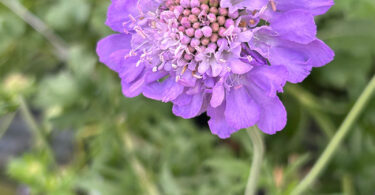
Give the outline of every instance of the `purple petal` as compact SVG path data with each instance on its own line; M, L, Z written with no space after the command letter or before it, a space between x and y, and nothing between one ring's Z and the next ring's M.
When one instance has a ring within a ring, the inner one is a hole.
M122 87L122 91L125 96L130 98L135 97L141 94L143 90L145 84L145 80L143 76L142 78L141 78L130 83L128 83L124 80L123 79L121 83Z
M184 88L183 86L175 82L175 81L174 77L170 77L165 80L166 81L160 82L156 81L152 83L146 85L143 92L143 95L149 98L162 101L163 102L168 102L175 99L183 92Z
M248 89L254 99L259 106L260 108L259 121L257 122L257 126L265 133L270 134L274 134L278 131L280 131L285 127L287 119L287 114L285 109L282 103L279 99L278 96L270 97L265 95L267 91L264 91L260 88L255 85L249 85Z
M310 57L310 65L312 65L314 67L321 67L327 64L333 60L335 55L333 50L329 47L322 41L318 39L309 44L306 50L306 54Z
M221 7L225 8L229 8L229 12L232 13L239 9L246 8L250 10L259 10L263 7L267 5L268 1L269 0L239 0L235 1L231 0L221 0L220 3Z
M288 77L288 72L286 68L282 66L258 66L253 68L253 70L249 72L248 77L249 80L258 87L262 89L265 93L263 94L271 97L275 97L277 94L277 92L283 92L283 88L285 84Z
M108 9L107 16L106 25L110 27L113 30L121 33L125 32L126 25L124 24L129 21L130 21L129 15L136 16L140 15L139 14L137 6L137 0L112 0L112 2Z
M236 129L240 129L249 127L254 125L258 121L259 117L259 107L254 101L248 93L244 86L239 88L233 88L231 91L227 92L226 105L225 112L224 114L227 122Z
M254 67L250 65L250 64L242 62L241 60L237 59L231 59L230 62L231 71L236 74L244 74L248 72Z
M201 93L199 93L192 96L191 101L184 105L179 105L175 104L173 107L173 113L177 116L179 116L186 119L192 118L200 114L202 109L203 99L203 94ZM186 98L185 96L184 98Z
M314 40L316 36L317 31L313 15L312 16L310 12L302 10L293 10L281 14L277 14L277 17L273 17L270 22L272 29L276 31L280 37L293 41L306 44Z
M269 59L271 65L281 65L285 66L288 70L289 74L288 81L293 83L297 83L302 81L309 75L312 68L313 67L323 66L333 60L334 52L327 46L321 41L317 39L313 41L308 44L301 44L283 39L276 34L271 28L265 27L256 29L254 33L254 39L250 43L251 49L255 50L262 54L265 57Z
M179 83L184 86L187 87L194 87L196 85L197 79L194 77L193 76L192 72L189 70L187 70L181 77L178 82Z
M275 0L277 6L277 10L280 11L285 11L295 9L304 9L308 10L314 15L319 15L323 14L329 10L334 4L334 0Z
M284 47L281 45L276 47L272 47L270 50L270 54L269 59L271 64L283 65L287 68L288 72L288 81L294 83L302 82L310 73L312 67L313 66L309 65L309 60L308 56L303 55L302 51L296 48L291 48L287 45L284 45L287 47Z
M113 30L122 33L126 32L130 30L129 25L132 24L132 19L128 16L132 16L134 18L139 18L139 16L143 16L145 14L149 11L155 11L160 4L160 3L154 0L112 0L112 2L108 9L107 16L106 25L109 26Z
M96 51L99 57L99 61L105 64L111 69L117 72L119 72L120 68L120 64L118 62L120 61L119 56L110 56L114 53L120 51L118 50L122 50L122 52L116 55L120 54L124 55L122 57L126 56L124 54L131 49L130 47L131 35L119 34L114 34L109 36L108 36L98 42Z
M225 108L225 104L223 104L217 108L213 108L210 106L208 106L207 111L207 115L210 116L210 120L208 121L209 127L212 133L216 135L218 135L219 138L224 139L229 138L231 134L239 130L229 125L230 124L226 122L224 114Z
M225 91L222 82L218 82L214 87L212 92L212 96L210 101L210 105L214 108L218 107L219 106L223 103L225 96Z

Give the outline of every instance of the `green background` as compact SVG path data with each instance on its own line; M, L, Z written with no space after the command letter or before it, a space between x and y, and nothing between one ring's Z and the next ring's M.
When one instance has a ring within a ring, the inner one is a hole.
M95 50L97 41L113 32L104 25L109 0L22 0L21 4L55 32L67 47L67 58L59 58L55 49L47 39L1 3L8 0L0 0L0 194L10 195L27 191L36 194L68 195L73 194L107 195L128 194L132 195L156 193L166 195L195 194L199 195L234 194L243 194L251 162L252 147L245 131L240 131L227 140L221 140L209 132L206 115L188 121L171 114L171 105L140 97L129 99L122 96L120 82L116 74L98 62ZM288 111L288 123L285 129L275 135L264 135L266 146L266 155L259 181L259 194L289 194L308 171L322 152L375 71L375 0L337 0L335 5L327 14L317 17L318 36L334 49L336 54L335 60L323 68L315 69L303 83L296 85L288 84L280 96ZM370 195L375 193L375 102L373 98L322 175L307 194L357 194ZM24 147L10 154L11 147ZM28 106L31 116L25 115Z

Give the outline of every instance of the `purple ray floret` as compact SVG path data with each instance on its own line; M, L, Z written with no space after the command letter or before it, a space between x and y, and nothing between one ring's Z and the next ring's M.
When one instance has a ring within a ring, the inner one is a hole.
M333 4L333 0L163 0L112 0L108 12L106 24L118 33L105 38L98 43L97 52L101 61L118 74L121 80L123 94L127 97L134 97L141 94L152 99L173 103L173 114L185 118L192 118L206 112L210 119L208 123L212 133L222 138L227 138L238 130L256 125L266 134L273 134L283 129L286 125L287 113L277 94L282 92L286 82L296 83L301 82L308 76L313 67L321 67L333 60L334 52L316 36L317 29L313 16L324 14Z

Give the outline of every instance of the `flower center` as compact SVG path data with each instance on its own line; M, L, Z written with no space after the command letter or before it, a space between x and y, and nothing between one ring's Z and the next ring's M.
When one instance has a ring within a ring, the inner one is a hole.
M239 15L237 11L231 14L229 13L227 8L220 8L219 4L219 0L167 0L165 4L164 12L173 12L178 22L177 28L180 35L181 44L185 45L188 49L189 52L185 52L183 58L187 61L191 61L197 52L201 52L209 49L214 52L219 48L220 38L226 38L226 33L234 24Z

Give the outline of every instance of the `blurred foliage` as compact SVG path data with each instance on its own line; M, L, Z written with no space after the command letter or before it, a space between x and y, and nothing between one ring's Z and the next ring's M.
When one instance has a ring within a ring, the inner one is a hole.
M45 145L36 144L21 156L11 159L2 174L10 177L0 180L0 182L10 181L14 187L24 184L32 194L91 194L161 194L170 195L195 194L199 195L220 194L242 194L246 183L251 160L251 144L244 131L240 131L229 140L220 140L209 132L204 115L192 120L184 120L171 115L171 105L142 98L127 99L122 96L118 77L103 65L98 63L95 52L96 42L112 32L104 24L109 0L46 0L30 1L22 0L21 4L43 21L69 45L69 56L66 61L59 60L55 55L54 47L41 35L6 7L0 4L0 137L19 108L21 98L26 99L42 136L33 136L34 143L39 143L41 138L47 141ZM289 114L287 128L276 135L266 136L267 152L259 185L261 191L267 194L288 194L312 166L375 71L375 0L340 0L326 15L317 17L320 37L337 52L335 61L325 67L314 70L309 78L300 85L287 85L285 93L281 95ZM342 194L375 194L375 101L372 101L325 172L309 193ZM73 150L68 160L62 163L57 160L58 152L53 146L53 133L66 131L73 132ZM4 193L0 184L0 195Z

